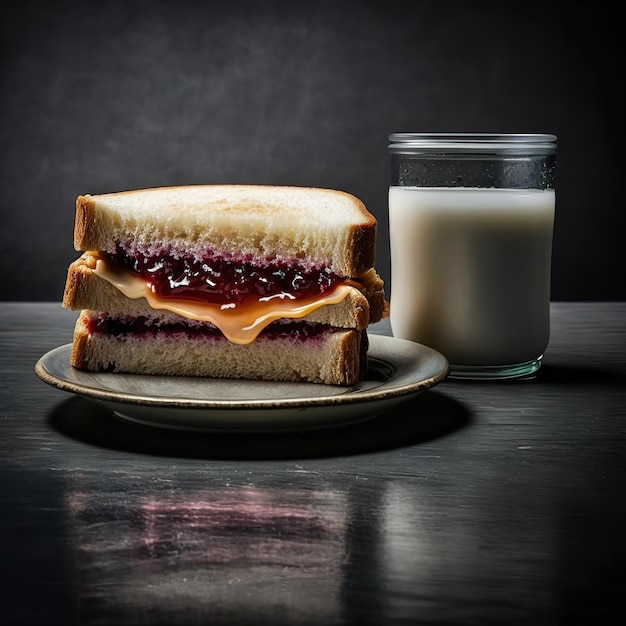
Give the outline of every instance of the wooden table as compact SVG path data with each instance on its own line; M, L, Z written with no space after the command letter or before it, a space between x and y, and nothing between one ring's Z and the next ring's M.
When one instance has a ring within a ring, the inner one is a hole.
M44 352L70 341L75 314L56 303L4 303L0 306L1 536L2 601L0 623L8 625L265 624L277 625L388 624L613 624L625 617L626 519L626 303L553 303L551 342L538 378L523 382L463 382L448 380L372 420L327 430L263 435L183 432L140 426L118 419L100 405L44 384L34 375L34 363ZM371 332L390 334L387 322L376 324Z

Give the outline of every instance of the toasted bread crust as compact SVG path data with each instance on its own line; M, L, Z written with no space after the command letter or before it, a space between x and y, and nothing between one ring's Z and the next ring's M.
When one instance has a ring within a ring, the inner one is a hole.
M88 249L86 246L89 240L88 234L90 229L89 226L94 220L95 207L96 203L93 197L89 195L78 196L76 203L74 231L74 249L83 251Z
M90 313L84 310L76 322L70 360L72 367L91 371L107 371L154 375L202 376L220 378L241 378L276 381L300 381L345 386L356 384L366 374L367 331L338 330L305 345L280 338L272 339L262 338L248 345L233 344L224 338L181 337L179 333L174 337L165 335L149 338L127 336L122 339L100 334L90 335L85 325Z
M90 369L88 356L88 349L89 333L85 325L85 316L88 312L84 312L77 320L75 325L70 356L70 364L75 367L81 369L88 370Z
M106 280L95 274L96 256L84 254L69 266L62 304L64 308L76 310L88 309L96 311L105 311L112 315L126 315L136 317L156 317L170 321L176 321L182 319L178 314L165 311L152 309L145 298L131 299L127 297ZM388 315L388 304L384 297L381 279L374 273L369 272L365 275L364 293L355 288L350 288L348 296L341 303L325 305L317 309L304 318L308 322L326 323L336 327L362 329Z

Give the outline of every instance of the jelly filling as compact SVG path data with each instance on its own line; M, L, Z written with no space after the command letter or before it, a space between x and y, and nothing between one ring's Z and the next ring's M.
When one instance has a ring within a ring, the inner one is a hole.
M182 332L191 337L223 337L221 331L215 326L204 324L191 325L183 323L156 323L152 320L144 316L134 318L118 318L90 317L85 321L87 329L90 334L99 333L115 336L127 335L125 334L152 336L159 334L173 334ZM304 342L332 331L332 327L326 324L312 324L299 321L274 323L269 325L261 331L260 336L273 339L290 337L290 339Z
M292 300L321 294L332 289L343 278L325 269L308 269L296 263L288 265L270 262L261 267L245 261L236 263L219 257L204 258L200 260L188 257L177 258L167 253L160 254L131 256L120 247L109 257L116 262L138 274L149 283L154 294L162 298L188 299L218 304L231 303L241 303L249 297L257 299L287 293Z

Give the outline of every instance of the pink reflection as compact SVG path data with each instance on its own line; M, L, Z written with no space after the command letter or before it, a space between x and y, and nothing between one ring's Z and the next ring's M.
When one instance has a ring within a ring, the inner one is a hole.
M341 594L346 553L347 505L344 495L321 489L288 489L248 486L193 490L152 491L152 496L133 500L130 492L101 494L94 499L86 484L68 494L68 504L77 539L77 573L80 583L81 623L97 622L103 615L126 625L144 623L143 618L156 611L173 619L185 615L219 617L241 612L256 611L294 621L303 615L334 616L341 612Z
M211 562L244 561L301 566L318 562L327 543L342 542L345 522L341 509L331 508L327 494L309 492L304 499L299 492L272 491L255 488L243 488L222 492L205 491L193 494L193 499L182 500L175 497L148 500L140 503L138 510L138 521L141 526L141 540L148 556L157 557L178 552L185 553L186 557Z

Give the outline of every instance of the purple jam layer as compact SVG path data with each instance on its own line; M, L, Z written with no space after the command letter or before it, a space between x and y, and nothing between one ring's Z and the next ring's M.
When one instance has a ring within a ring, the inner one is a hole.
M123 319L117 318L90 317L84 321L90 334L104 334L114 336L130 335L137 336L173 335L179 333L183 333L189 337L223 337L221 331L213 325L201 324L169 323L157 323L145 317ZM288 338L293 341L308 341L332 331L332 327L325 324L312 324L300 321L288 322L280 322L271 324L262 330L259 336L271 339Z
M180 298L220 304L227 303L240 303L249 297L261 298L286 293L296 299L321 294L331 289L342 278L328 270L310 269L296 263L288 265L270 262L261 267L245 261L236 263L216 256L199 260L192 258L177 258L166 252L161 254L132 256L119 247L116 253L109 255L111 259L138 274L152 285L153 292L161 298Z

